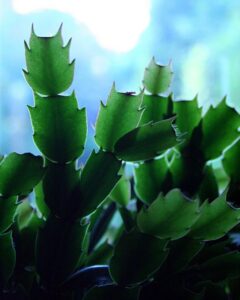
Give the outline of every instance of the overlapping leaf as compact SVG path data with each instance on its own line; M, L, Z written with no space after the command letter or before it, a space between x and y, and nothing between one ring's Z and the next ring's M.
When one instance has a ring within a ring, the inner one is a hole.
M159 155L166 150L177 145L179 141L178 141L175 130L172 124L174 117L169 119L163 120L156 123L150 123L139 127L131 131L122 137L117 142L114 147L114 153L121 159L127 161L137 161L150 159L155 157Z
M226 189L220 196L210 203L207 201L204 202L201 208L201 213L199 218L190 231L189 236L196 239L207 240L214 240L218 239L222 237L237 224L240 223L240 209L234 208L226 201L227 191Z
M68 96L44 97L35 94L35 107L29 107L34 131L34 141L41 152L50 160L61 163L69 162L78 158L83 152L87 133L86 114L85 109L78 109L77 100L73 92L72 95Z
M164 119L167 112L169 100L170 102L169 98L161 96L155 95L148 95L144 94L142 106L145 108L142 115L140 125L143 125L150 122L156 122L160 121Z
M41 37L37 36L32 27L32 31L30 39L29 48L25 41L25 53L26 59L27 71L24 70L24 74L27 81L33 90L42 94L47 95L56 95L68 89L71 84L73 79L74 69L74 60L69 64L69 51L71 40L63 48L63 42L61 34L61 26L56 35L51 37Z
M182 237L186 235L189 231L195 222L199 217L200 212L199 209L199 204L197 200L194 201L187 198L177 189L172 190L164 197L160 194L156 200L152 203L148 209L142 209L139 214L137 220L137 224L141 231L152 235L160 238L173 239L177 239Z
M211 107L210 108L204 117L202 123L203 132L202 149L204 152L207 160L216 158L222 154L223 150L238 138L240 134L238 131L240 124L240 115L232 108L227 105L225 97L215 108Z
M145 203L149 204L153 202L161 191L166 187L166 176L168 172L168 167L165 156L155 160L150 160L138 165L134 170L135 191L138 197Z
M16 200L17 200L15 196L7 198L8 197L0 197L0 233L4 232L6 230L10 227L13 222L14 217L17 207Z
M186 134L185 138L189 139L193 130L199 123L201 119L201 115L202 111L198 103L197 98L196 96L193 100L189 101L183 101L185 100L177 101L173 101L173 110L176 115L176 124L181 132Z
M110 272L115 282L122 286L129 286L135 284L140 283L146 280L152 276L160 267L166 258L167 254L166 248L167 241L156 238L151 236L147 234L141 233L137 231L133 231L123 235L120 239L114 250L114 254L110 262Z
M116 91L114 83L111 91L105 106L101 101L101 105L96 124L96 129L95 138L96 142L101 148L105 150L112 151L114 145L120 137L124 135L138 126L142 113L141 105L142 103L143 93L136 95L129 93L121 93Z
M233 181L240 181L240 138L234 145L225 152L224 151L224 156L222 162L223 162L223 166L226 172Z
M79 183L80 176L78 171L75 168L75 161L67 164L58 164L47 162L47 170L44 178L42 184L43 191L44 201L48 206L52 212L60 217L70 217L76 214L73 213L77 210L80 200L81 201L80 197L73 197L74 190Z
M92 212L110 193L118 181L120 177L118 174L121 166L121 162L110 152L105 152L100 150L97 154L94 150L88 160L82 172L80 183L81 197L81 202L78 209L82 216L86 215Z
M153 57L148 66L145 70L143 82L143 84L147 91L148 91L152 94L157 95L157 94L166 92L170 85L171 84L172 72L170 64L167 66L160 65L156 63L154 58Z
M24 195L28 194L41 179L43 177L45 170L43 167L43 159L39 156L35 156L29 153L21 154L11 153L2 160L0 164L0 194L5 196L20 195Z

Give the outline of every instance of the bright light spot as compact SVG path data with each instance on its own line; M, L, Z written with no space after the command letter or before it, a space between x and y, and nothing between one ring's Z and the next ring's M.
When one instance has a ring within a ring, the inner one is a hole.
M151 0L68 0L64 1L56 0L12 0L14 10L19 13L24 14L42 10L51 9L57 10L71 15L79 22L85 25L90 30L97 40L100 45L105 48L117 52L127 52L134 48L138 41L142 33L147 27L150 21Z
M95 56L91 61L91 69L94 74L98 76L103 74L106 73L109 67L109 63L107 59L105 57L101 56Z

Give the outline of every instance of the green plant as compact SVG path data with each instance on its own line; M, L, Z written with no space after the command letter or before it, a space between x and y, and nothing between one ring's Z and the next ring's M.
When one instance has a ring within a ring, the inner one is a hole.
M144 89L138 94L117 92L113 86L106 104L101 103L96 125L95 141L100 149L92 152L83 168L77 168L77 161L83 152L87 134L86 109L79 109L74 92L69 96L59 95L69 88L73 80L74 62L69 63L70 40L64 47L60 29L54 37L37 37L32 28L29 46L25 43L27 70L23 73L34 92L35 106L29 108L34 133L33 138L42 156L12 153L0 159L0 278L1 298L6 299L79 299L213 299L239 299L240 257L238 246L232 240L240 222L239 193L240 142L239 135L240 118L238 113L223 99L217 107L212 107L203 115L196 98L191 101L174 101L172 95L163 96L170 86L172 74L170 66L159 66L153 59L145 72L143 83ZM128 164L134 168L134 176L127 175Z

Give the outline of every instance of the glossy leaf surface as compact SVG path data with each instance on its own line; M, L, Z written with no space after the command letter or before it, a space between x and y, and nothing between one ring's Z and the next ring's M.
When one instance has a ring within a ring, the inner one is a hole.
M226 172L233 181L240 181L240 138L235 144L224 153L223 161L223 166Z

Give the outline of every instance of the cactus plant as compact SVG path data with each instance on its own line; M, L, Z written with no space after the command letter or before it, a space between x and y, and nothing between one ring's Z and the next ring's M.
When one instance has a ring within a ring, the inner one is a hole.
M239 135L240 117L236 110L228 105L225 98L215 107L211 107L204 115L196 99L176 101L169 91L172 74L171 65L161 66L153 58L144 73L143 88L139 94L118 92L114 83L106 104L101 102L96 124L95 139L98 150L93 150L84 166L80 169L77 162L84 150L87 133L87 120L85 108L80 109L74 92L62 95L71 86L74 72L74 61L69 62L69 51L71 40L64 47L60 28L56 35L51 37L38 37L32 29L29 45L25 42L26 64L25 77L34 93L34 106L29 106L34 141L42 155L12 153L0 158L0 287L1 299L92 299L194 299L239 299L240 259L239 244L233 241L239 236L240 211L239 168ZM132 166L133 174L125 171L128 165ZM224 187L220 180L221 173L225 174ZM218 166L213 160L218 158Z

